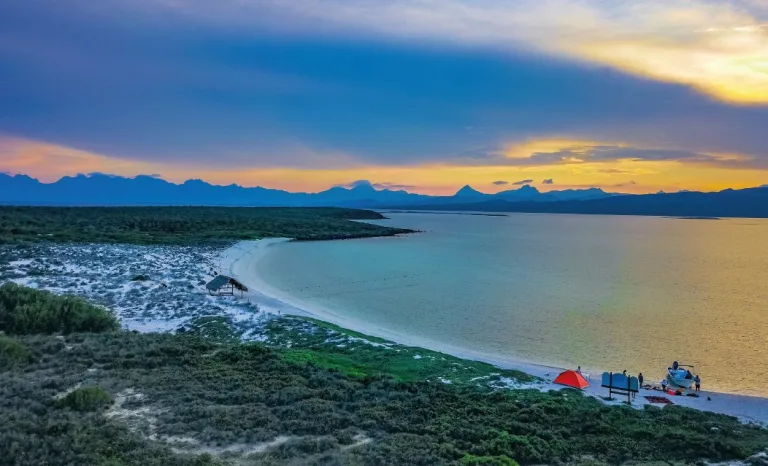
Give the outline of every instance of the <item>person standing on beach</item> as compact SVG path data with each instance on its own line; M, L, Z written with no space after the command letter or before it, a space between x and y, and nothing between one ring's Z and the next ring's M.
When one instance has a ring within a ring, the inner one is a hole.
M641 371L638 375L639 388L642 388L644 379L642 372Z
M695 390L696 392L700 392L700 386L701 380L697 373L694 380L695 384Z
M582 367L578 366L576 372L580 374L582 373L581 368Z

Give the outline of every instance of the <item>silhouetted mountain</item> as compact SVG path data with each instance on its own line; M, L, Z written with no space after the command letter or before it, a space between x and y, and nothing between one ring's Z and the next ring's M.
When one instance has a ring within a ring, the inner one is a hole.
M760 187L738 190L728 189L715 193L686 192L639 195L621 195L589 200L580 200L545 202L526 201L522 202L511 202L500 199L495 199L474 203L458 203L429 206L431 210L493 212L552 213L587 214L636 215L686 217L741 217L768 218L768 189Z
M540 192L534 187L528 185L524 185L516 190L507 190L497 193L494 197L502 200L515 202L519 201L536 200L542 196Z
M259 187L247 188L232 184L227 186L212 185L201 180L188 180L181 184L170 183L156 176L142 175L130 178L98 173L63 178L53 183L42 183L25 175L10 176L0 173L0 203L23 205L220 205L243 206L333 206L377 208L395 205L427 207L447 204L470 203L497 198L513 201L551 201L563 199L579 199L610 195L598 189L541 192L527 185L519 189L506 191L494 195L482 193L468 186L463 187L453 196L431 196L409 193L403 190L376 189L370 182L363 180L355 182L351 187L334 187L318 193L296 193Z
M575 190L572 189L559 191L552 191L542 194L542 200L551 201L580 200L598 199L618 195L614 193L607 193L599 188L587 188L589 189Z
M455 193L454 197L459 198L479 198L486 197L489 196L476 190L468 185L466 185L460 189Z

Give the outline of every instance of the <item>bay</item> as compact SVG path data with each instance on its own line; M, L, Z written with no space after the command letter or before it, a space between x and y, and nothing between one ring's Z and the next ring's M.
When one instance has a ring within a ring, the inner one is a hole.
M416 234L393 238L279 244L258 266L264 282L312 306L321 306L343 316L387 330L484 353L541 364L597 370L643 372L647 380L660 380L673 360L694 365L707 390L768 396L765 380L768 357L768 220L742 219L713 220L618 216L512 214L507 216L415 213L386 213L390 219L377 223L423 231Z

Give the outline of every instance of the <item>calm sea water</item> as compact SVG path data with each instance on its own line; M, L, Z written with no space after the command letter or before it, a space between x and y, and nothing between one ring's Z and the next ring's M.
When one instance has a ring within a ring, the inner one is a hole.
M260 265L268 284L312 304L335 310L337 314L370 323L381 328L473 350L544 364L645 373L646 380L660 380L673 360L695 365L706 389L768 396L768 221L749 219L703 220L639 217L513 214L502 217L413 213L388 215L392 218L378 223L425 231L408 237L279 245Z

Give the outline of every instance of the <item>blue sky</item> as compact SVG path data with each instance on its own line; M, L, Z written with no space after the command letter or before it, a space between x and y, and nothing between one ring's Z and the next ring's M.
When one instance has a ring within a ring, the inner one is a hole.
M469 182L486 192L509 188L493 181L554 180L542 189L595 185L643 192L661 189L714 189L764 184L768 177L768 9L762 1L719 2L523 1L408 0L351 2L339 0L105 1L41 1L0 3L0 171L31 174L45 180L89 170L123 174L158 173L171 180L202 178L214 182L313 190L366 178L381 184L406 184L421 192L449 192Z

